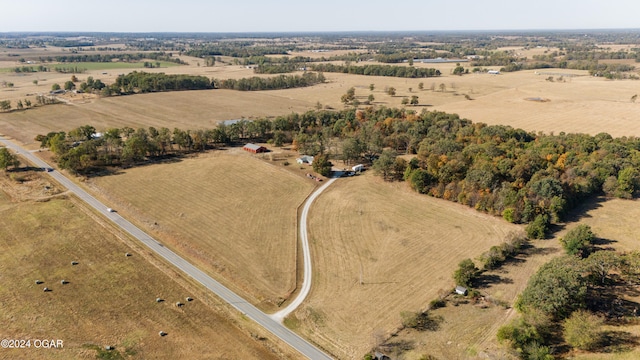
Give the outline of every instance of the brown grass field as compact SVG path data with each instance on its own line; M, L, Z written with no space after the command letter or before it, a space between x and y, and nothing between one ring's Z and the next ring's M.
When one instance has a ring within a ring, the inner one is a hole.
M0 133L10 135L34 149L39 146L33 141L34 135L92 124L100 131L110 127L161 127L190 129L214 127L219 120L282 115L314 109L317 103L340 110L340 96L353 86L360 101L373 93L376 106L400 107L403 96L419 95L420 106L406 108L410 110L439 110L456 113L476 122L509 125L531 131L600 133L605 131L615 136L640 136L640 103L631 103L630 97L640 92L640 82L589 77L586 71L549 69L492 75L485 74L449 75L456 64L415 64L421 67L436 67L444 73L440 78L412 79L325 73L328 82L314 87L249 93L221 90L179 92L103 98L77 96L69 99L73 105L58 105L0 114ZM506 232L517 227L465 207L413 193L402 184L389 184L369 175L340 180L316 201L311 214L312 250L315 276L311 296L288 323L341 358L358 358L398 328L401 311L418 311L454 284L451 276L460 259L476 257L502 240ZM124 170L121 174L93 179L87 185L114 208L255 304L269 311L290 293L295 284L295 209L315 185L298 176L298 169L278 167L234 150L210 153L171 164L160 164ZM470 304L436 310L445 319L439 331L423 333L403 331L395 338L412 342L414 349L405 355L410 360L428 353L444 359L507 355L494 339L497 328L516 314L514 310L489 304ZM640 215L637 201L612 200L588 205L577 220L591 225L598 236L615 241L610 245L619 250L639 249L634 220ZM479 290L488 297L510 305L540 265L562 252L556 239L534 242L532 251L492 275L495 280ZM24 75L0 73L0 79L15 82L14 89L0 88L0 100L32 98L35 93L47 91L54 82L64 83L71 75L53 73ZM210 68L196 66L195 59L187 59L191 65L145 71L198 74L218 78L251 77L254 72L241 66L218 64ZM93 71L79 76L82 81L89 74L108 83L125 70L102 72ZM605 355L585 358L636 358L637 352ZM121 338L110 338L105 325L101 339L123 345ZM0 198L0 211L18 206ZM545 48L521 51L527 55L544 53ZM384 92L389 85L398 89L394 98ZM149 329L154 345L163 340ZM637 325L624 329L640 336ZM158 347L157 354L165 352L178 350ZM21 310L16 307L0 314L11 314ZM190 343L195 355L200 345ZM68 202L56 200L41 206ZM86 252L85 256L109 256ZM31 83L39 75L39 86ZM32 278L22 284L31 287ZM526 100L540 97L544 102ZM364 284L359 284L361 270Z
M125 170L119 175L91 179L89 186L103 197L107 203L128 218L132 218L169 247L224 283L249 301L267 310L274 310L296 287L297 208L311 191L315 183L303 177L290 173L282 167L261 161L239 149L217 151L171 164L159 164Z
M486 300L467 304L450 296L446 307L430 311L433 316L441 316L443 321L437 331L420 332L409 329L402 330L387 343L408 343L412 349L403 353L406 360L416 360L427 353L441 359L486 358L514 358L496 339L497 329L518 315L513 308L504 308L503 303L511 307L519 294L526 286L528 279L542 265L554 257L564 253L558 240L568 231L579 224L588 224L598 237L610 241L606 246L622 252L640 250L640 243L635 227L635 220L640 214L640 207L637 201L598 198L589 201L574 211L569 221L562 226L552 239L531 241L532 248L528 249L514 260L508 262L500 269L482 274L493 279L478 288ZM621 351L617 353L596 353L574 352L570 353L571 357L582 359L634 359L640 357L640 349L634 348L630 351ZM640 325L632 323L618 326L608 325L602 329L609 331L627 332L633 336L640 336ZM628 294L623 297L628 301L640 302L640 297ZM395 350L392 346L387 348L393 355Z
M371 173L362 176L340 180L319 197L311 210L309 226L314 268L314 281L309 300L287 322L302 333L313 338L340 358L357 359L374 346L379 336L386 337L400 325L400 312L424 309L430 301L455 287L451 275L461 260L478 256L491 246L501 242L506 233L519 227L463 207L425 196L418 196L402 184L385 183ZM359 285L361 272L363 284Z
M621 252L640 251L640 234L637 230L637 220L640 216L640 202L636 200L628 200L614 199L605 201L599 200L587 203L577 212L583 214L574 219L590 226L598 238L608 241L603 247L609 247ZM624 360L640 358L640 350L637 346L630 351L610 354L600 353L595 354L575 353L575 359L607 359ZM611 331L626 332L640 339L640 325L637 321L627 325L616 326L608 325L603 329ZM629 292L622 297L626 300L640 303L640 296L634 295Z
M155 260L134 244L130 247L126 238L96 216L75 198L58 197L43 201L33 201L59 192L54 185L32 172L19 174L22 184L10 179L3 173L0 177L0 248L0 339L58 339L63 341L63 348L51 349L30 349L1 349L0 359L83 359L108 358L119 359L125 358L262 359L297 358L288 349L283 353L272 340L255 340L267 335L198 287L178 276L164 264ZM115 346L115 351L104 352L105 345ZM186 304L181 309L174 305L178 300ZM45 184L51 187L45 195L42 190ZM157 296L166 299L161 303L156 303ZM168 335L160 338L159 331L165 331ZM186 296L194 297L194 301L186 302ZM45 285L53 291L42 292ZM63 278L69 282L64 286L60 282ZM35 285L36 278L44 283Z

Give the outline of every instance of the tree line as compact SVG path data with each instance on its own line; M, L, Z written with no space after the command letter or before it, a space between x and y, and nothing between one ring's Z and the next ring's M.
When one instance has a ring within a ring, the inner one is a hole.
M243 91L269 90L294 88L310 86L325 82L325 77L321 72L317 73L313 72L306 72L301 75L280 75L273 77L265 78L259 77L243 78L239 79L213 80L215 88L236 90Z
M176 74L153 73L139 72L135 71L125 75L119 75L114 83L108 88L111 95L116 94L121 95L139 93L185 90L196 90L213 89L212 81L203 76L186 75Z
M384 168L380 172L387 180L404 179L418 192L464 204L516 223L529 223L527 230L531 237L544 237L549 224L562 221L566 213L587 197L601 193L622 198L636 197L640 188L640 139L634 137L613 139L610 135L603 133L593 136L582 134L564 134L554 135L536 134L505 126L489 126L460 118L456 115L434 112L424 112L411 122L400 119L388 119L378 123L383 137L383 146L388 147L405 148L410 152L417 152L417 157L410 161L403 173L394 160L397 150L387 150L386 156L381 156L373 166Z
M241 58L254 56L275 55L286 55L289 51L294 50L295 46L254 46L253 42L243 42L239 41L231 44L225 45L208 44L192 48L192 49L185 51L185 55L202 58L209 56L227 56Z
M599 194L631 199L639 194L640 184L640 139L633 137L614 138L604 133L594 135L561 133L557 135L529 132L507 126L490 126L460 118L454 114L426 110L418 114L408 110L379 107L360 110L351 108L339 111L318 110L299 114L294 113L269 120L244 121L210 130L211 137L198 136L199 139L211 139L203 142L192 140L202 146L177 146L189 150L200 149L241 140L271 142L276 146L288 142L301 153L312 155L324 155L350 163L372 162L375 171L389 181L406 181L417 192L467 205L481 211L500 216L512 223L528 223L527 232L530 237L544 237L550 224L561 222L568 212L588 197ZM409 162L396 156L403 153L417 154ZM162 148L166 150L177 143L174 136ZM155 151L146 151L146 156L156 155Z
M439 70L432 68L418 68L410 66L373 65L358 66L348 64L342 65L328 64L312 64L308 67L314 71L341 73L355 74L359 75L378 76L401 77L406 78L423 78L440 76L441 72Z
M39 57L42 62L46 61L50 62L54 61L63 63L84 62L112 62L115 60L122 62L136 62L142 60L149 59L159 61L173 62L179 64L187 64L175 56L174 58L172 53L160 52L150 52L148 53L135 53L113 54L93 54L71 55L62 55L51 57Z

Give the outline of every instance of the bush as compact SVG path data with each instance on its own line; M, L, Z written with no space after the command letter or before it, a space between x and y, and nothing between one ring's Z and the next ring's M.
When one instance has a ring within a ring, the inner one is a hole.
M457 285L461 285L463 286L470 287L473 280L477 277L479 273L479 269L475 265L471 259L465 259L459 263L459 267L454 273L454 279Z
M590 226L582 224L583 225L579 225L568 232L565 237L560 239L563 247L568 255L578 255L583 257L589 253L590 247L592 243L595 238L595 236L591 230Z
M540 343L544 340L537 330L536 327L526 322L524 319L520 318L511 322L511 323L503 326L498 329L497 336L498 340L503 343L508 342L511 347L519 352L523 352L527 346L534 344Z
M440 324L443 320L443 318L439 316L432 316L427 312L416 312L404 311L399 315L401 315L402 325L406 327L415 329L419 331L423 331L427 330L434 331L438 330Z
M441 308L446 306L446 301L443 299L439 299L439 298L431 301L429 304L430 309L436 309Z
M527 235L530 239L545 239L547 230L549 223L549 219L548 215L544 214L540 214L535 217L534 221L527 226L525 230Z
M521 294L516 302L515 307L524 314L534 311L540 311L554 319L562 319L567 317L575 310L584 307L585 303L587 290L586 281L582 276L585 270L580 260L573 257L566 256L564 257L556 258L545 264L531 277L525 289Z
M565 321L563 325L563 334L566 341L572 347L582 350L592 350L600 344L602 340L602 334L600 330L602 323L601 319L587 311L581 310L577 310L567 319Z

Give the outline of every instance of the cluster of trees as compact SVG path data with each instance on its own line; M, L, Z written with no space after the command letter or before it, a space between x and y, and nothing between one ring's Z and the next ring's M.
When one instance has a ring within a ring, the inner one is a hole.
M280 57L266 56L250 56L242 59L242 65L267 65L271 64L275 65L280 64L292 64L290 63L299 64L304 64L309 62L320 61L322 60L313 59L309 57L297 56L284 56Z
M313 64L309 66L310 69L315 71L330 72L345 73L361 75L380 76L411 78L422 78L439 76L442 74L439 70L432 68L417 68L409 66L373 65L369 65L359 66L346 64L344 65L336 65L328 63L326 64Z
M106 87L106 84L99 79L95 79L91 76L89 76L86 81L82 82L80 85L80 89L85 92L87 92L100 91ZM73 76L72 78L72 83L73 81Z
M264 64L260 64L254 68L254 72L258 74L275 74L288 73L296 71L305 66L298 63L281 63L275 64L267 63L269 64Z
M52 69L57 72L62 73L69 73L76 74L85 73L88 69L76 66L56 66Z
M241 58L254 56L275 55L286 55L290 51L295 50L294 46L287 45L279 46L258 46L250 41L238 41L233 43L223 44L208 44L199 46L195 46L185 52L185 55L203 58L209 56L227 56Z
M215 87L221 89L228 89L246 91L285 89L311 86L325 81L325 77L322 73L306 72L301 75L283 75L267 78L256 77L236 79L214 80Z
M588 257L581 258L572 255L556 258L541 267L530 279L525 289L516 302L516 309L521 313L521 317L499 329L498 339L509 344L524 358L531 358L543 349L547 354L551 353L549 344L558 344L558 339L563 339L571 347L588 351L604 346L604 334L601 328L603 321L602 317L593 314L597 312L612 320L625 316L635 315L629 308L612 305L618 302L612 286L616 284L636 285L640 279L640 251L622 254L607 250L593 251Z
M194 90L213 89L212 81L203 76L183 75L178 75L159 73L148 73L135 71L125 75L119 75L116 79L115 83L110 86L111 92L117 94L126 94L156 92L184 90Z
M25 109L30 108L34 105L31 100L27 99L20 99L15 102L15 107L17 110L21 110ZM38 95L36 98L36 105L43 105L52 104L58 102L50 97L42 95ZM0 111L9 111L13 108L12 104L10 100L2 100L0 103Z
M153 127L133 129L129 127L106 129L101 136L97 138L95 126L87 125L76 128L68 132L51 132L45 135L38 135L35 139L43 148L48 147L56 156L56 160L61 168L70 170L75 173L85 174L110 166L130 165L169 156L179 156L186 153L199 152L240 141L257 141L264 142L286 136L279 141L291 141L290 135L284 135L283 130L286 126L282 117L280 122L275 122L265 119L250 121L244 120L228 125L221 124L213 129L183 130L176 128L172 130L164 127L159 129ZM327 158L314 161L317 165L319 170L330 169L331 165Z
M16 155L12 154L8 149L4 147L0 147L0 169L2 169L6 171L9 167L13 167L15 169L19 167L20 166L20 162Z
M487 251L480 256L483 268L479 269L471 259L466 259L460 262L456 270L452 276L457 285L465 286L470 288L473 287L474 283L483 271L493 270L499 268L506 260L511 259L518 255L522 249L528 242L527 238L523 233L515 232L511 232L506 237L503 243L499 245L493 246Z
M608 195L626 198L634 197L640 189L640 138L614 138L605 133L592 136L581 134L565 134L555 135L535 134L505 126L489 126L479 123L475 124L456 115L426 111L418 116L412 115L405 118L389 118L376 121L374 133L381 147L388 147L397 152L416 152L417 158L409 162L403 177L418 192L469 205L479 210L502 216L508 221L516 223L535 223L540 229L532 226L530 233L542 238L548 225L560 221L566 212L586 197L603 192ZM374 162L374 168L380 166L384 177L396 180L399 175L394 161L384 158L385 163Z
M148 68L159 68L161 64L159 61L154 62L146 61L143 63L143 67Z
M50 69L42 65L40 65L36 67L32 66L27 66L15 67L12 72L19 73L25 73L42 72L46 72Z
M115 60L122 62L135 62L147 59L171 62L179 64L187 64L178 58L171 56L174 54L163 52L150 52L148 53L135 53L113 54L94 54L72 55L61 55L53 57L41 57L40 60L44 62L45 61L51 62L53 61L65 63L82 62L112 62Z

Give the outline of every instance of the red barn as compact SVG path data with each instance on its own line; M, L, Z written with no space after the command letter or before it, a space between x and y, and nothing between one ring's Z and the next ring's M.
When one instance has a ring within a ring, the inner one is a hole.
M247 143L243 148L243 150L248 151L252 153L261 153L269 151L265 147L250 143Z

